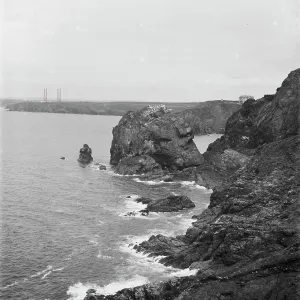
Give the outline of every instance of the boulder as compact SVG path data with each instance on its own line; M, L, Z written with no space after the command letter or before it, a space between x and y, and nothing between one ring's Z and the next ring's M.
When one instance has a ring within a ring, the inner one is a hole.
M151 201L147 206L147 210L153 212L176 212L185 209L194 208L195 204L186 196L182 195L170 195L165 198L160 199Z
M79 154L79 158L77 160L79 164L81 167L85 167L90 164L93 160L92 153L92 149L86 144L85 143L81 149L80 148Z
M162 172L162 170L177 171L188 167L200 165L204 160L193 141L194 134L192 128L179 116L174 116L162 105L160 106L149 106L137 112L128 111L122 118L117 126L113 130L113 139L110 151L111 156L110 163L117 166L116 172L122 174L137 174Z

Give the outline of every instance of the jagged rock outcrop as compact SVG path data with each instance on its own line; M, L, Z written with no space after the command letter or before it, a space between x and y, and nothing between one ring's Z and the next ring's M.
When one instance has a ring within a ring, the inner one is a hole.
M299 280L300 262L300 241L299 230L300 208L300 137L299 133L300 79L300 69L291 72L273 98L246 101L240 110L235 113L227 122L224 136L212 144L204 155L205 163L198 168L200 175L207 178L214 174L223 179L221 185L215 187L210 199L210 205L203 213L195 217L196 220L184 235L171 238L158 235L136 246L136 250L155 255L166 255L160 262L180 268L198 268L196 276L174 279L167 282L123 290L112 296L97 296L97 298L106 300L127 299L143 300L150 299L212 299L284 299L295 300L300 298ZM223 159L216 162L215 158L224 153L227 149L239 152L241 164L237 164L238 157L228 163Z
M141 203L146 205L148 206L144 209L140 211L136 212L129 212L124 215L126 216L130 216L141 215L145 216L149 214L149 212L177 212L186 209L190 209L195 207L195 205L191 200L190 198L184 195L175 195L171 194L164 198L158 199L156 200L145 197L141 197L136 199L135 202Z
M163 105L160 106L149 106L137 112L130 111L124 115L117 126L113 130L113 139L110 151L111 155L110 163L117 166L116 171L122 174L141 174L145 172L152 172L153 167L153 173L161 173L162 169L167 169L170 171L180 170L188 167L200 165L204 160L193 141L194 134L192 128L185 122L183 118L173 116Z
M86 144L85 143L81 149L80 148L79 154L79 158L77 160L79 164L81 167L85 167L90 164L93 160L92 153L92 149Z

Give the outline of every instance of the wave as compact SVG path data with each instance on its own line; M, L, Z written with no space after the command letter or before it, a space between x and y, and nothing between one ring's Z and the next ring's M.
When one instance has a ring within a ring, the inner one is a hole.
M102 255L102 253L100 249L97 256L97 258L99 258L105 260L113 260L114 258L114 257L106 255Z
M129 254L127 261L128 265L126 265L124 271L135 274L139 274L148 278L151 282L155 282L168 279L174 277L182 277L186 276L195 275L198 270L196 269L179 269L169 266L164 265L159 261L165 256L160 256L152 257L147 254L135 251L134 245L141 242L141 240L145 240L145 236L135 238L135 243L128 244L124 243L120 247L121 251ZM133 238L130 239L133 240Z
M148 185L160 185L166 183L168 182L160 181L147 180L149 181L140 180L139 178L134 178L133 180L139 183L142 183ZM170 183L172 183L171 181Z
M52 273L51 269L50 271L49 271L43 275L44 276L40 278L42 279L46 279L45 278Z
M96 290L98 294L107 295L111 294L115 294L116 292L125 288L129 288L139 286L150 282L148 280L145 276L135 275L130 278L127 279L123 278L118 279L120 280L114 281L104 286L100 286L96 284L86 283L84 284L80 282L70 286L67 292L67 295L70 296L69 300L83 300L86 295L86 291L91 288Z
M50 265L48 265L47 268L41 271L36 273L36 274L29 276L32 278L37 277L51 270L52 270L53 267Z
M146 209L147 205L140 202L141 203L139 203L135 201L139 196L137 195L131 195L130 198L126 198L125 201L126 210L125 213L127 212L134 211L138 211Z
M207 188L204 186L202 186L195 183L197 182L193 181L183 181L179 182L181 185L189 187L203 190L207 191Z
M18 285L18 283L20 282L16 281L11 284L9 284L5 286L2 288L0 289L5 289Z

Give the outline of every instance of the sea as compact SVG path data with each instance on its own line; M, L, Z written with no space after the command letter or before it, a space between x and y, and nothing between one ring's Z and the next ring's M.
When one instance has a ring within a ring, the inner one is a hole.
M152 258L134 251L133 246L153 235L160 234L171 236L185 233L192 223L192 216L201 212L207 207L211 191L191 181L166 183L151 181L142 182L136 176L122 176L115 174L109 163L113 127L117 125L121 117L117 116L106 116L13 112L6 111L1 107L0 112L1 138L1 164L0 245L1 249L0 276L1 284L0 299L37 300L83 300L88 288L95 288L100 294L110 294L124 288L196 273L190 269L181 270L159 264L158 258ZM196 205L195 209L172 213L151 213L147 216L127 217L126 212L137 211L145 207L133 200L140 195L157 199L172 193L188 195ZM99 170L95 164L82 169L77 162L80 147L86 143L92 148L94 161L106 165L108 170ZM200 152L204 152L209 144L220 135L196 136L194 140Z

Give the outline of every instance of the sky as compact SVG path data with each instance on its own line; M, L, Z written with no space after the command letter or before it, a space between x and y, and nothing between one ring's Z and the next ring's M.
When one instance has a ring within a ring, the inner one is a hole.
M275 92L289 72L300 67L300 0L112 0L0 0L0 98L43 98L43 89L48 88L48 98L56 99L56 88L61 88L63 100L73 99L84 100L187 101L203 101L217 99L226 99L237 100L240 95L248 94L258 98Z

